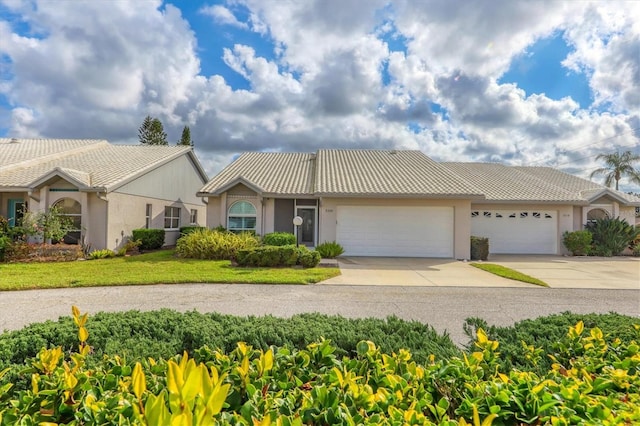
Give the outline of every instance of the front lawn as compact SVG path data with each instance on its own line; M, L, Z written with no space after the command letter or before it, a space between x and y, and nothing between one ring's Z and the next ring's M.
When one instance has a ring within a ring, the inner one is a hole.
M281 268L242 268L232 267L229 261L218 261L176 258L173 250L163 250L135 256L107 259L65 262L0 264L0 290L18 290L52 288L171 283L229 283L302 284L315 283L339 275L339 268L317 268L303 269Z

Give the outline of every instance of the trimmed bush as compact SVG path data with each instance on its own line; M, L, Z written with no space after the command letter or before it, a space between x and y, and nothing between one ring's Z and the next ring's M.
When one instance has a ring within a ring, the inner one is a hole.
M266 349L273 345L301 349L322 338L330 339L337 348L336 355L355 354L358 340L372 340L387 352L396 352L402 348L409 348L418 362L427 362L430 354L434 354L440 359L462 354L447 335L440 335L431 327L416 321L405 321L393 316L383 319L352 319L315 313L295 315L289 318L280 318L272 316L254 317L240 317L215 313L204 314L194 311L183 313L168 309L146 312L132 311L91 315L86 327L90 335L90 341L96 360L107 354L117 354L130 359L153 357L170 357L185 351L191 353L205 345L227 351L232 351L240 340L256 348ZM58 320L32 324L21 330L0 334L0 371L12 364L19 364L28 358L36 356L40 349L61 346L66 353L77 348L77 335L72 317L63 317Z
M140 241L139 250L152 250L161 248L164 244L165 236L165 229L134 229L132 232L132 240L136 241Z
M294 234L285 232L275 232L271 233L265 234L262 240L262 243L267 246L277 246L296 245L296 238Z
M580 230L571 232L565 231L563 234L563 243L567 249L575 256L579 256L588 255L591 249L592 238L592 234L587 230Z
M332 259L337 257L344 253L344 249L341 245L334 241L330 242L325 242L321 244L316 247L316 251L319 253L322 258Z
M239 250L247 249L259 246L259 239L250 233L234 233L225 231L221 232L205 228L203 229L195 230L179 239L176 244L176 254L181 257L190 258L216 260L231 260L235 259Z
M311 268L317 266L320 261L320 255L317 251L312 251L303 246L297 247L293 245L285 246L262 246L249 249L239 250L237 256L236 260L239 266L252 267L288 267L296 265L300 265L306 268Z
M470 254L471 260L487 260L489 255L489 238L483 237L471 236L470 242L471 246L471 252Z
M599 256L604 256L608 257L621 254L626 248L630 246L640 233L640 228L630 225L626 220L618 218L605 218L599 219L586 225L585 229L592 234L593 242L593 247L592 254Z
M205 346L194 351L166 359L156 354L149 358L129 357L119 354L103 357L91 353L92 335L87 329L92 322L74 308L75 334L80 343L69 353L58 347L40 350L36 357L21 360L19 364L0 370L0 424L52 424L247 425L331 425L335 424L382 425L414 424L429 425L502 425L637 424L640 420L639 331L635 330L636 339L626 344L596 328L587 329L582 321L573 324L558 342L552 367L537 374L530 370L505 370L501 368L501 342L489 338L484 330L478 329L471 356L444 358L429 356L425 362L418 361L419 356L404 348L388 352L367 338L357 342L353 353L341 357L336 344L321 338L300 349L275 346L259 349L238 340L231 350ZM523 346L529 348L532 359L540 359L542 350L533 346L536 342L524 341Z
M627 344L637 337L637 333L634 329L634 324L640 325L640 319L615 313L603 314L574 314L567 312L518 322L512 326L501 327L488 325L486 321L479 318L467 318L463 329L469 338L468 349L469 353L474 350L473 343L477 329L482 328L491 339L500 340L501 366L505 371L514 368L540 373L552 367L553 360L546 354L553 355L558 351L557 343L566 335L566 329L581 320L587 328L597 327L601 329L604 334L620 339L623 343ZM522 341L533 344L540 349L537 356L527 346L523 346Z

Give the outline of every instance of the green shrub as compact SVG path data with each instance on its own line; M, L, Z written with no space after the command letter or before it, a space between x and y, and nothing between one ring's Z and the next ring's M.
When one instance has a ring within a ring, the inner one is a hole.
M11 246L12 242L11 238L7 235L4 235L0 234L0 261L4 261L5 259L5 253L10 246Z
M487 260L489 255L489 238L483 237L471 236L470 243L470 254L471 260Z
M100 250L95 250L89 254L88 259L92 260L99 259L113 258L117 254L112 251L112 250L107 249L104 249Z
M296 245L296 238L294 234L285 232L275 232L264 235L262 242L264 245L271 246L277 246Z
M591 249L592 239L592 234L587 230L580 230L571 232L565 231L563 234L563 243L567 249L575 256L579 256L588 255Z
M598 328L587 329L581 321L572 325L558 341L553 367L536 374L528 370L502 370L501 365L501 342L490 339L482 329L478 330L471 356L445 358L429 357L423 363L409 350L386 351L369 339L357 342L352 353L342 357L333 341L319 339L299 349L277 346L257 348L237 340L231 349L203 347L166 360L156 354L147 359L117 355L102 357L91 353L93 334L86 332L92 320L76 312L74 318L80 343L69 353L58 347L40 350L36 357L21 360L19 364L0 371L0 424L91 424L207 425L220 424L247 425L323 425L327 424L374 425L420 424L425 425L502 425L637 424L640 420L640 364L639 331L635 330L636 340L624 344ZM541 349L533 347L534 342L526 341L522 344L539 358Z
M344 253L344 249L341 245L334 241L330 242L325 242L321 244L316 247L316 251L319 253L322 258L332 259L337 257Z
M320 253L314 250L310 250L305 247L300 246L301 251L298 260L299 265L303 266L305 268L311 268L316 267L319 263L321 259Z
M140 241L139 250L152 250L161 248L164 244L165 236L165 229L134 229L132 232L132 239L135 241Z
M190 258L216 260L230 260L235 259L239 250L248 249L259 246L259 239L250 233L242 233L220 232L215 230L205 229L200 229L192 232L179 239L176 244L176 254L181 257Z
M616 337L626 344L637 338L633 325L640 324L640 319L615 313L603 314L574 314L567 312L529 320L525 320L518 322L512 326L489 326L484 320L477 318L470 318L466 320L464 330L470 340L468 345L469 351L473 350L473 341L477 329L482 328L492 340L500 340L501 365L504 370L515 368L524 370L528 370L540 373L550 368L553 362L547 355L557 353L557 344L566 334L567 328L581 320L587 328L598 327L607 335ZM532 354L530 349L522 345L523 341L532 343L541 350L542 356L533 364Z
M167 358L186 351L193 354L196 349L205 345L229 351L234 349L238 341L243 341L254 347L265 349L272 345L303 349L309 344L322 338L330 339L337 348L336 355L354 355L358 341L371 339L387 352L396 352L402 348L409 348L418 362L427 362L430 354L434 354L439 358L448 358L461 353L448 336L439 334L431 327L416 321L406 321L392 316L385 319L351 319L314 313L295 315L289 318L280 318L272 316L254 317L240 317L215 313L204 314L193 311L184 313L166 309L148 312L133 311L113 313L98 313L91 316L87 326L94 355L98 359L107 354L118 354L129 359L153 357ZM9 365L22 363L25 359L36 356L40 349L61 346L66 353L77 347L74 321L68 317L63 317L58 320L32 324L20 330L0 334L0 371Z
M621 254L640 234L640 228L636 228L634 225L630 225L626 220L618 218L605 218L599 219L586 225L585 229L592 234L593 242L593 247L592 254L599 256L613 256Z
M239 266L250 267L275 267L301 265L306 268L311 268L317 266L320 261L320 254L303 246L297 247L293 245L285 246L263 246L240 250L238 251L236 260Z

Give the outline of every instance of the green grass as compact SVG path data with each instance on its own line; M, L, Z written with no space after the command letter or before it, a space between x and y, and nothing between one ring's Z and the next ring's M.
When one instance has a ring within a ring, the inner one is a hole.
M163 250L135 256L96 260L44 263L22 263L0 264L0 291L11 290L100 286L170 283L219 283L302 284L315 283L339 275L339 268L329 268L294 269L290 268L244 268L232 267L229 261L218 261L176 258L173 250Z
M500 265L488 263L471 263L471 265L477 268L491 273L495 275L509 279L546 287L550 287L548 284L536 278L530 276L509 268Z

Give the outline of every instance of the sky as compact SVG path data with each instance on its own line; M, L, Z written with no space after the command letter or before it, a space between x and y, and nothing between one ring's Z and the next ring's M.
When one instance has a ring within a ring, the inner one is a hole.
M146 115L161 119L171 143L177 143L184 125L189 125L197 154L210 178L243 151L313 151L326 148L416 149L438 161L482 161L518 165L551 166L584 177L601 165L594 160L598 154L630 150L640 155L640 1L409 0L0 0L0 137L95 138L126 144L138 144L137 131ZM623 180L620 189L640 192L640 187Z

